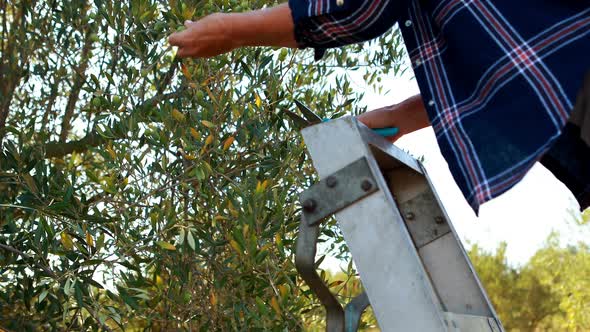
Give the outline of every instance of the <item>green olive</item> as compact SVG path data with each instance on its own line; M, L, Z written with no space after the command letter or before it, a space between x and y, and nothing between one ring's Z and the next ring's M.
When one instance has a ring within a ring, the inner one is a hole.
M286 58L288 54L288 53L287 49L282 49L279 55L279 59L280 61L284 61Z
M94 97L91 102L94 107L99 108L101 107L102 103L102 101L100 97Z
M166 23L161 21L158 21L154 26L154 30L158 31L156 32L160 32L164 31L165 27L166 27Z
M99 36L95 33L94 33L89 36L91 37L89 37L92 42L96 42L100 41Z

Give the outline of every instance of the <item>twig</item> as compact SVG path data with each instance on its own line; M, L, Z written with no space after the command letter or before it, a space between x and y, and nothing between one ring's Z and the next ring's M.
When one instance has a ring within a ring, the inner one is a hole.
M87 150L92 147L96 147L104 144L107 140L96 131L92 131L80 140L65 142L62 143L58 142L50 142L45 145L45 158L59 158L74 152L82 152ZM163 95L158 95L150 99L136 108L140 108L144 106L157 103L164 100L174 98L180 95L184 91L179 89L179 91ZM114 139L120 139L125 137L118 137Z
M32 257L25 253L19 250L9 246L2 244L0 244L0 248L14 253L19 255L23 257L27 260L33 260ZM50 269L46 266L43 265L36 262L33 264L40 268L47 274L53 278L57 278L57 275Z

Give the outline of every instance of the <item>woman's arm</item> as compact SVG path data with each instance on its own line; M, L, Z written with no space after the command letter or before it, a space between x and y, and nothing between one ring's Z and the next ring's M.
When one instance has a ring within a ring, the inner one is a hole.
M377 109L363 114L358 117L359 121L371 128L398 127L400 133L389 139L394 142L402 136L426 127L430 126L430 122L423 103L422 97L418 94L398 104Z
M210 57L225 53L242 46L274 46L294 48L298 46L295 38L293 17L289 5L285 3L272 8L242 13L218 13L207 16L197 22L185 21L186 30L171 35L169 39L171 45L178 47L177 57ZM386 107L362 114L358 119L368 126L374 128L395 127L399 128L399 133L390 140L394 141L408 133L430 126L429 120L420 95L416 95L399 104ZM395 21L384 15L384 22ZM321 35L315 36L321 39Z
M170 44L178 47L177 56L182 57L210 57L225 53L242 46L275 46L296 48L297 44L295 40L293 19L288 4L284 3L275 7L243 13L218 13L207 16L197 22L185 21L186 30L172 34L169 39Z

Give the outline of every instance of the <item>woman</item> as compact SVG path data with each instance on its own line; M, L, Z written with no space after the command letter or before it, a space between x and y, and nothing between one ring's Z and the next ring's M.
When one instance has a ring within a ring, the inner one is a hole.
M442 152L457 183L467 200L477 213L480 205L513 187L536 162L540 161L571 189L583 209L590 205L590 130L589 91L576 101L586 71L590 66L590 3L586 0L523 0L516 2L508 0L476 0L470 1L448 0L290 0L288 4L246 13L214 14L195 22L186 22L186 30L170 36L170 43L178 47L178 57L210 57L244 46L314 47L320 60L326 49L372 39L384 33L398 21L422 93L399 104L364 114L358 118L370 127L398 127L400 131L394 140L405 134L432 125ZM590 90L590 79L586 79L586 91Z

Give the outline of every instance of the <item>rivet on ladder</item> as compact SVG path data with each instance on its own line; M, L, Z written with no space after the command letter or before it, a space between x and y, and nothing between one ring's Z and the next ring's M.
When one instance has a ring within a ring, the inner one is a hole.
M312 212L316 209L317 205L317 203L312 199L308 199L304 201L302 205L303 205L303 209L307 212Z
M337 184L338 183L337 179L333 176L329 176L326 180L326 183L327 187L332 188L334 188Z
M370 191L372 189L373 185L370 180L364 180L361 185L361 188L366 192Z

